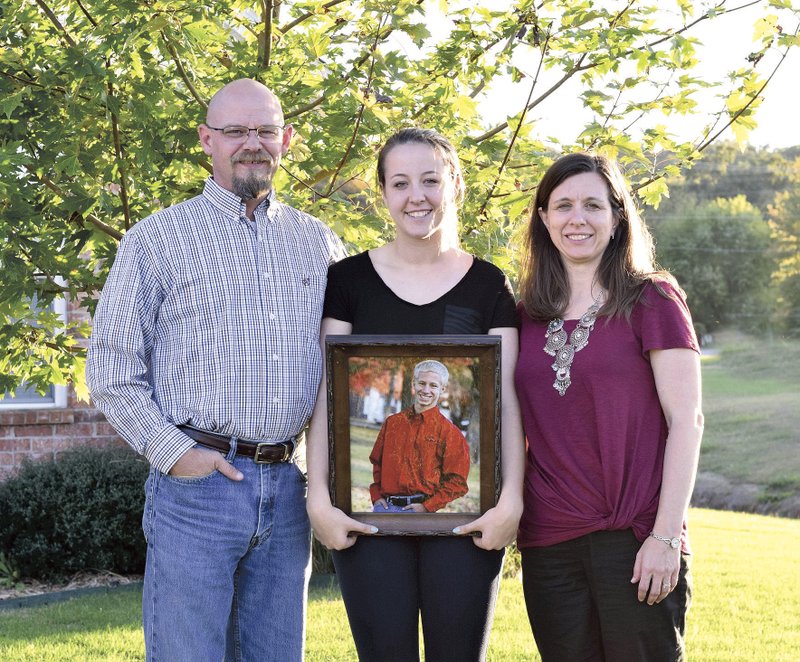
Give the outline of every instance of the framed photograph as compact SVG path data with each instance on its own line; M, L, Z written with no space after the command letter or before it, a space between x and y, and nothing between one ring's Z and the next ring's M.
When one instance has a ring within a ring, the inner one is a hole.
M330 491L333 504L355 519L376 526L382 535L452 535L452 528L474 520L497 503L500 487L500 337L483 335L440 336L392 336L350 335L326 337Z

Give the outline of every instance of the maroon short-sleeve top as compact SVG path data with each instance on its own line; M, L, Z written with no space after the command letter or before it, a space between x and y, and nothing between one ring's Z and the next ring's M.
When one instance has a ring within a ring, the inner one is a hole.
M525 507L518 538L519 547L546 546L570 540L594 531L632 529L638 539L645 540L654 523L658 506L665 445L668 431L656 389L649 357L649 350L683 348L699 351L688 307L681 293L665 282L660 285L670 298L662 296L651 283L647 285L630 319L599 317L590 334L588 345L576 353L571 367L571 384L562 397L554 387L553 357L544 352L547 323L531 320L521 308L520 352L515 379L528 446L528 456L524 492ZM564 327L569 335L576 326L577 320L566 320ZM683 547L689 551L684 522Z

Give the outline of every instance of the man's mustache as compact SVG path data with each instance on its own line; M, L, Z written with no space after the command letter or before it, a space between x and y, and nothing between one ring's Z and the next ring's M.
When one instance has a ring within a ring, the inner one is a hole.
M271 165L273 161L272 156L267 152L263 150L259 150L259 151L240 154L232 158L232 163L243 163L266 162Z

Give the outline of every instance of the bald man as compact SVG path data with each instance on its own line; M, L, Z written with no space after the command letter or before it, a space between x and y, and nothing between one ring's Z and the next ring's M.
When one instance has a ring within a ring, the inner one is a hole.
M305 476L296 463L321 376L321 357L318 335L328 265L345 255L340 240L320 221L278 201L272 181L293 137L275 93L254 80L243 79L226 84L210 101L205 122L198 129L201 146L212 159L213 173L199 196L141 220L123 238L95 316L86 374L94 402L126 441L150 462L143 523L147 552L143 602L143 620L148 661L240 660L290 662L303 657L305 601L310 564L310 531L304 503Z

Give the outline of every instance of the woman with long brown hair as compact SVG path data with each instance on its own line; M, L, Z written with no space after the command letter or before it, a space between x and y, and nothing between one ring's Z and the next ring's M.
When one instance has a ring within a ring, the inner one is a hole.
M522 554L524 594L533 633L544 662L568 662L572 660L684 660L685 616L690 600L686 514L696 472L702 428L699 350L684 295L671 275L655 266L652 238L615 163L601 156L578 153L561 157L549 168L539 185L532 210L520 285L521 305L520 353L515 378L528 446L523 515L517 542Z

